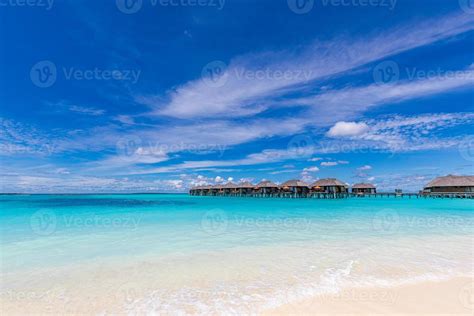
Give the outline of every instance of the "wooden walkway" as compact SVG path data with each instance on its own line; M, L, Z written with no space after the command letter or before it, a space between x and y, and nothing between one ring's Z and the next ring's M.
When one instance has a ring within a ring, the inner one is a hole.
M205 196L228 197L240 197L263 198L295 198L318 199L332 199L355 198L406 198L410 199L429 198L451 199L455 198L474 199L474 192L470 193L433 193L429 194L407 193L384 192L372 194L337 193L319 193L297 194L287 192L289 193L263 194L243 194L233 193L227 194L223 193L211 194L190 194L196 196Z

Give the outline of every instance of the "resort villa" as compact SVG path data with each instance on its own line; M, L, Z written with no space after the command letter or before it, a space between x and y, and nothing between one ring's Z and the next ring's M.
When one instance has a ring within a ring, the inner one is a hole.
M375 194L376 192L376 188L373 184L367 183L357 183L352 186L352 193L355 194Z
M260 196L271 196L278 193L279 191L279 186L276 184L270 181L266 181L264 180L256 185L255 188L255 193Z
M280 187L281 192L280 192L283 196L287 196L300 197L305 196L309 193L310 189L308 184L302 181L298 180L291 180L284 182Z
M426 194L442 194L465 193L474 193L474 176L461 176L447 175L449 176L439 177L428 183L424 188L423 193Z
M315 192L322 193L347 193L348 191L348 185L345 183L337 179L333 178L328 178L326 179L322 179L318 180L311 185L311 189Z
M474 176L459 176L450 175L442 177L438 177L427 184L422 191L417 194L413 193L402 194L400 189L390 192L378 193L375 185L368 183L357 183L353 185L349 193L349 185L335 178L320 179L311 184L308 184L300 180L289 180L279 185L271 181L265 180L255 185L247 181L239 184L229 182L225 184L219 184L211 186L199 186L191 188L189 193L192 195L205 196L238 196L243 197L247 196L260 197L278 197L301 198L343 198L351 196L384 196L449 197L455 197L470 198L474 197Z

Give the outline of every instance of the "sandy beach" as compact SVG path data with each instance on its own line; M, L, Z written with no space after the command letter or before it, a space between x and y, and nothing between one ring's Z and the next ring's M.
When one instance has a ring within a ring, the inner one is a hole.
M264 315L355 315L405 315L409 314L424 315L474 315L474 278L456 278L448 281L436 282L428 282L391 288L355 288L345 290L338 294L319 296L312 299L290 304L265 312Z
M394 315L474 315L474 278L456 278L447 281L435 282L426 282L391 288L356 288L348 289L336 294L317 296L311 299L295 302L259 313L263 315ZM52 290L49 299L45 298L36 300L24 298L23 303L19 304L19 300L11 300L5 295L1 298L2 314L7 315L17 315L36 314L40 315L65 313L73 315L82 314L99 314L103 313L126 314L125 311L117 308L123 298L112 295L105 295L102 300L97 298L98 293L89 293L93 301L87 302L88 295L79 300L64 301L58 293L58 297ZM190 309L189 314L195 314Z

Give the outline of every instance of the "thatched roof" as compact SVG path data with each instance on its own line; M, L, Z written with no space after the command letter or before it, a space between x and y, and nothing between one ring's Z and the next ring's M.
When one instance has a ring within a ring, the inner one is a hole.
M357 183L352 186L352 188L359 189L373 189L377 188L372 184L368 183Z
M201 190L206 190L210 188L210 186L206 186L205 185L201 186L196 187Z
M343 182L335 178L329 178L325 179L321 179L314 182L311 186L312 187L317 187L338 186L342 186L347 187L347 185Z
M224 186L220 184L216 184L216 185L211 186L211 189L222 189L223 187Z
M245 182L240 183L236 186L239 188L254 188L254 185L251 183L247 181Z
M280 185L280 187L308 187L310 186L306 183L300 180L289 180Z
M278 188L278 185L270 181L262 181L255 186L257 188Z
M439 177L433 180L426 185L425 188L438 187L474 187L474 176L459 176L449 175L447 176Z
M236 184L232 182L229 182L225 184L221 187L228 189L232 189L237 188L237 185Z

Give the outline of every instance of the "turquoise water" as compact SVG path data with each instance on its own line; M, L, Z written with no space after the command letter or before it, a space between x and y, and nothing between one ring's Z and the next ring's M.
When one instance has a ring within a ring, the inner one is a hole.
M363 198L336 200L200 197L164 195L0 195L1 272L10 287L24 288L29 287L62 286L67 290L58 271L65 271L87 280L80 272L106 266L120 270L140 267L151 274L145 276L121 275L121 282L135 280L140 283L138 293L131 303L128 299L123 305L130 310L161 311L160 307L150 307L150 293L166 289L159 301L173 297L174 304L166 305L167 311L175 311L189 302L178 299L185 288L203 292L203 297L195 298L205 309L200 312L217 311L216 304L205 300L218 287L227 286L235 292L227 305L241 306L240 294L255 311L264 306L276 306L275 297L290 283L295 292L291 298L305 297L333 285L354 284L366 285L370 282L387 285L391 282L472 274L474 218L474 201L453 199ZM169 278L178 271L198 275L210 270L198 280L193 277ZM154 278L162 278L158 287L147 284Z

